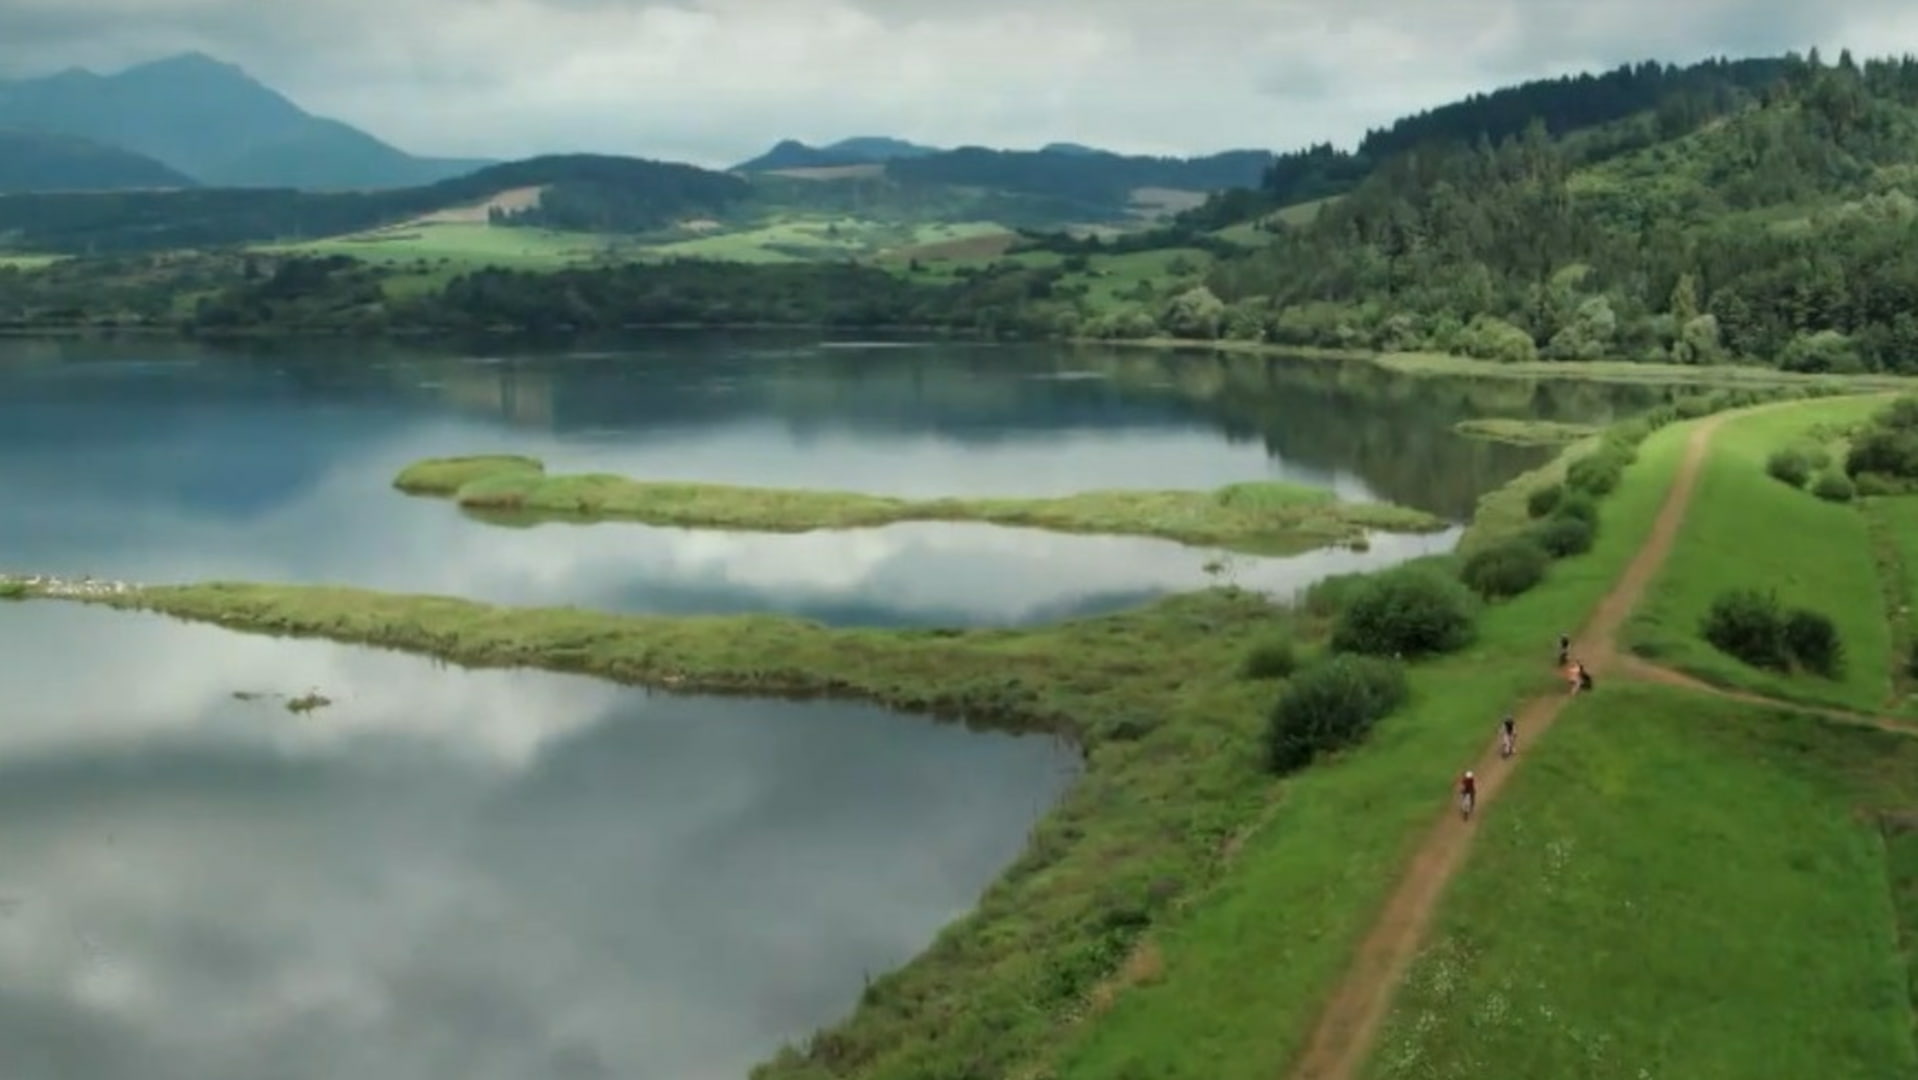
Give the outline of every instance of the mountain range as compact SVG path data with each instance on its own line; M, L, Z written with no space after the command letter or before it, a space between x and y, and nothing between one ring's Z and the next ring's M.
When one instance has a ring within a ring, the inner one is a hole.
M15 155L9 175L44 178L47 186L66 188L128 188L179 185L181 181L219 187L295 187L318 190L401 187L428 184L487 166L491 161L415 157L343 122L313 115L237 67L199 53L188 53L105 76L77 68L38 78L0 82L0 129L13 133L7 146ZM111 161L106 151L121 152Z

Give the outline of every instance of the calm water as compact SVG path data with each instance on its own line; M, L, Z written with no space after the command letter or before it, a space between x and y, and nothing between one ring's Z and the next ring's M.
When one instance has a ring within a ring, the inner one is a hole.
M1075 759L1052 741L969 732L856 707L667 698L569 676L451 670L407 656L241 635L141 616L43 604L0 605L0 682L8 692L0 741L0 1074L10 1080L580 1080L742 1080L750 1065L850 1009L866 977L908 960L1017 855L1030 826L1072 778ZM299 717L273 699L237 700L235 692L296 695L317 687L336 704Z
M21 512L0 515L0 568L155 581L226 579L326 582L455 594L508 603L565 603L665 613L779 611L840 623L1016 623L1108 609L1204 583L1208 552L1159 541L942 524L789 536L605 525L505 529L469 522L447 503L402 498L388 486L398 468L425 455L512 450L544 457L555 470L604 469L641 477L850 489L900 494L1057 494L1095 487L1205 487L1265 477L1325 486L1353 499L1388 498L1463 519L1479 493L1540 460L1540 452L1473 443L1450 432L1455 419L1480 414L1576 416L1616 408L1610 400L1565 402L1523 383L1356 382L1352 371L1320 372L1288 361L1252 381L1222 379L1207 358L957 345L850 349L772 338L674 335L603 350L438 354L357 343L223 350L191 344L0 341L0 482ZM1453 535L1380 539L1372 552L1236 560L1239 583L1286 594L1327 573L1374 567L1451 545Z

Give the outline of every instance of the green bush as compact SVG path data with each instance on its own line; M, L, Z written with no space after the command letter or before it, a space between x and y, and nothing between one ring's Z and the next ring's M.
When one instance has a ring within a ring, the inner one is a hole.
M1582 521L1596 529L1599 516L1599 506L1596 500L1589 495L1577 492L1568 495L1553 512L1552 517L1570 518Z
M1843 503L1851 501L1857 492L1854 483L1842 473L1834 471L1821 474L1813 486L1813 493L1819 498L1827 501Z
M1843 664L1843 645L1832 620L1820 613L1801 609L1790 612L1782 624L1782 639L1785 652L1805 669L1828 678L1835 678L1841 673Z
M1459 573L1461 581L1479 595L1489 600L1518 596L1536 586L1545 577L1551 557L1539 544L1525 537L1505 541L1479 551L1466 562Z
M1403 703L1409 694L1404 669L1397 663L1373 657L1337 656L1302 670L1281 693L1270 714L1268 726L1268 762L1273 771L1283 774L1305 767L1318 755L1360 742L1376 722Z
M1855 494L1862 497L1889 496L1905 493L1905 486L1893 479L1875 472L1863 472L1853 477Z
M1256 680L1282 679L1291 676L1297 667L1297 652L1295 642L1289 637L1276 637L1256 644L1248 653L1241 666L1241 678Z
M1331 618L1345 611L1354 596L1366 587L1370 576L1364 573L1355 572L1328 576L1314 583L1308 587L1302 600L1302 606L1307 613L1319 618Z
M1704 638L1715 648L1753 667L1772 670L1783 670L1788 666L1783 637L1783 617L1773 594L1740 588L1717 596L1705 617L1701 628Z
M1529 516L1534 519L1541 518L1554 511L1559 505L1565 494L1564 484L1555 484L1534 490L1528 495L1527 504Z
M1802 488L1811 477L1812 466L1804 454L1793 448L1783 448L1773 452L1767 459L1766 470L1770 476L1795 488Z
M26 587L23 583L16 581L0 581L0 600L12 600L23 599L26 595Z
M1836 678L1843 670L1844 646L1830 617L1807 609L1782 610L1773 594L1743 588L1722 594L1714 602L1701 627L1704 638L1717 649L1753 667L1775 671L1788 671L1794 663L1803 669L1828 678Z
M1617 486L1629 461L1623 454L1614 449L1614 444L1604 444L1597 450L1573 463L1568 469L1566 482L1568 487L1595 497L1602 497L1611 493Z
M1595 529L1591 523L1581 518L1568 515L1555 515L1533 529L1531 533L1532 540L1553 558L1563 558L1584 554L1592 548L1595 538Z
M1471 641L1475 633L1476 599L1460 581L1424 568L1401 568L1371 577L1350 597L1333 630L1331 644L1335 651L1410 658L1455 651Z

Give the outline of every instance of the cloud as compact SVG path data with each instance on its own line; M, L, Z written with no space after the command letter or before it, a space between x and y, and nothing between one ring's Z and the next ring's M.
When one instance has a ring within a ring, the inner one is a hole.
M316 111L346 119L418 152L500 155L583 148L727 164L787 136L823 141L858 133L890 133L932 142L1030 146L1062 138L1140 152L1200 152L1232 146L1289 147L1324 139L1347 144L1370 125L1512 80L1648 58L1677 60L1856 44L1877 54L1918 44L1918 24L1892 0L1847 0L1810 7L1743 0L1699 0L1678 6L1642 0L1466 0L1440 5L1378 0L1332 5L1294 0L1210 0L1201 7L1129 0L1065 0L1045 5L986 0L957 5L921 0L417 0L315 0L271 5L251 0L11 0L0 9L0 64L20 71L80 64L109 68L192 47L235 61Z

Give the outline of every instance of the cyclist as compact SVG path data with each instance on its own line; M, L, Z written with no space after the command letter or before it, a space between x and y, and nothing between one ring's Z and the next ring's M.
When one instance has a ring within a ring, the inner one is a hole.
M1469 819L1475 807L1476 791L1476 783L1474 773L1468 769L1461 778L1459 784L1461 815L1463 819Z
M1500 739L1501 755L1508 758L1515 752L1515 718L1508 714L1502 722Z
M1570 639L1568 635L1561 633L1558 640L1558 665L1562 668L1567 664L1569 657Z

